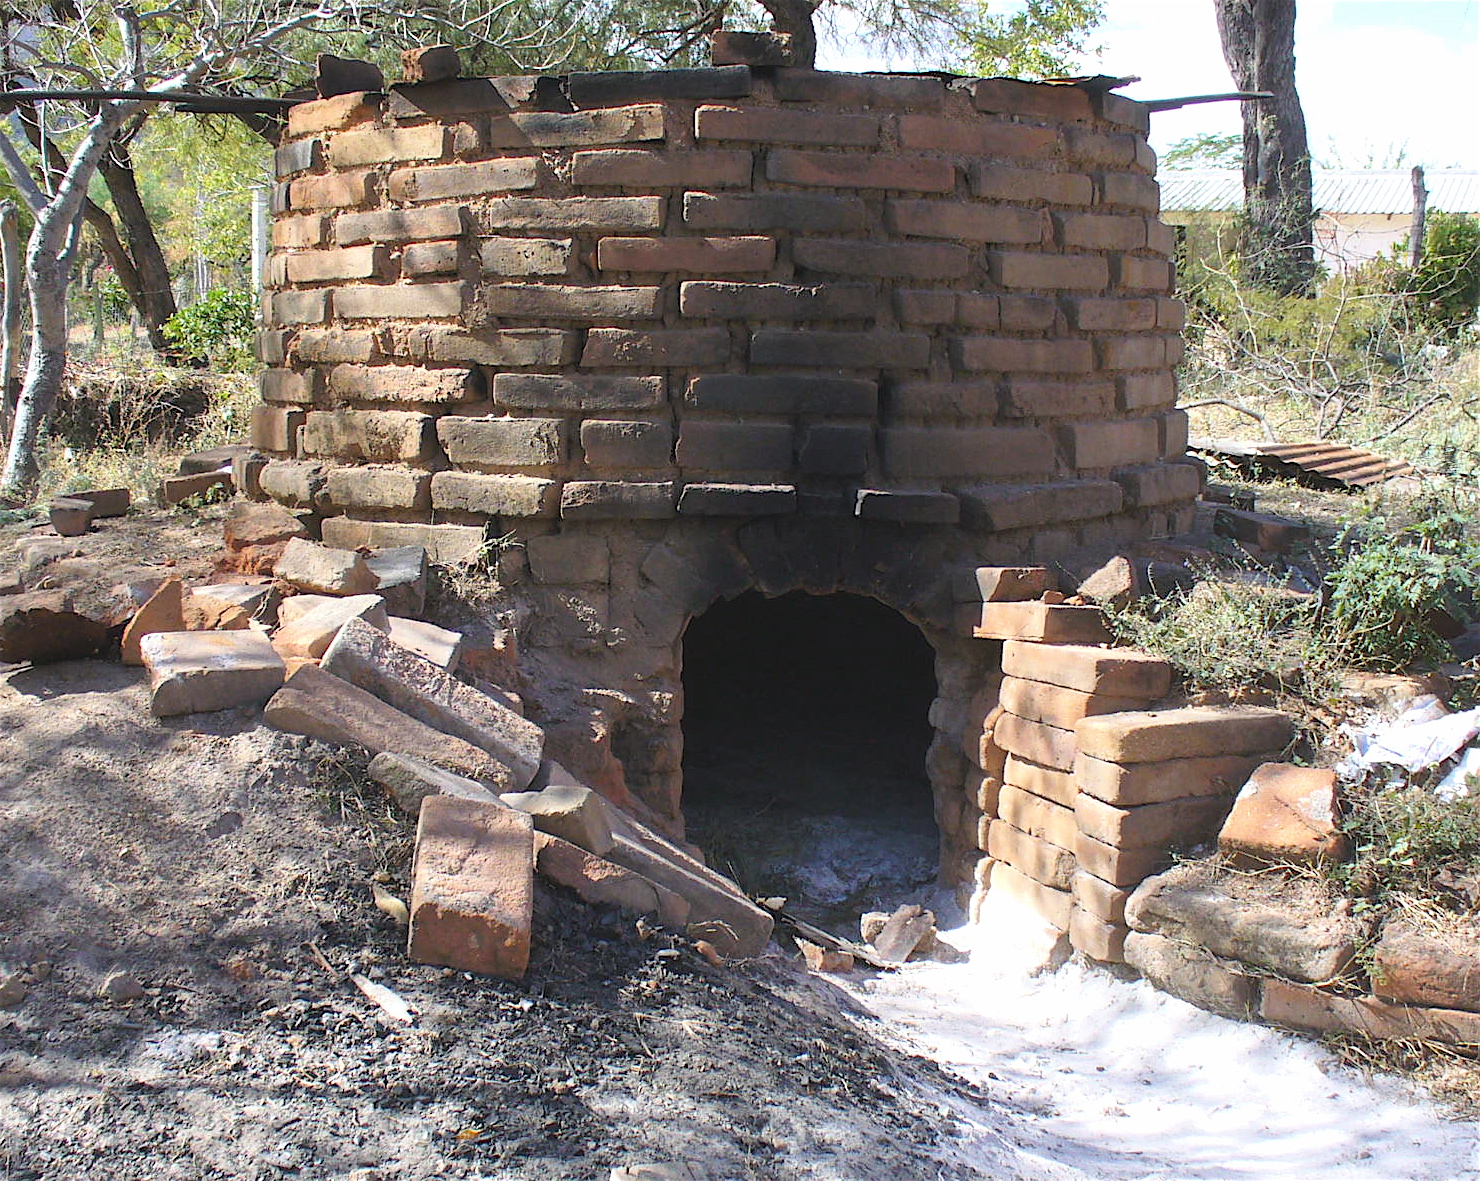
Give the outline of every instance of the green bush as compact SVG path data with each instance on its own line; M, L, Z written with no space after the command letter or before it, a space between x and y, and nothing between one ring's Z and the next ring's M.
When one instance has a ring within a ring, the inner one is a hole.
M1424 237L1425 251L1418 270L1409 272L1406 290L1414 299L1415 313L1423 323L1436 331L1452 335L1472 322L1480 305L1480 221L1466 215L1437 211L1429 215Z
M1418 661L1441 658L1449 652L1438 627L1448 620L1465 621L1473 616L1476 590L1480 588L1480 546L1464 535L1469 516L1458 507L1427 501L1421 505L1418 519L1403 528L1381 515L1346 529L1337 544L1339 559L1327 579L1330 592L1326 631L1352 666L1379 669L1402 669Z
M1397 894L1435 899L1469 910L1460 896L1452 891L1480 870L1480 797L1470 796L1447 800L1437 797L1428 783L1394 783L1378 776L1346 790L1346 814L1341 825L1352 845L1352 860L1333 866L1333 875L1353 895L1376 902L1390 901Z
M255 326L255 298L251 292L215 288L171 317L162 328L166 338L189 356L224 372L240 371L250 366L252 338Z

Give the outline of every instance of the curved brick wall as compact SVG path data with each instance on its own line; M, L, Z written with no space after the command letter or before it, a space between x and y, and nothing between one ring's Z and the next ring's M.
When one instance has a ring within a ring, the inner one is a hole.
M677 816L677 645L687 619L715 597L750 587L868 592L910 614L959 668L941 676L962 714L979 658L954 652L950 575L978 564L1051 559L1092 543L1171 534L1187 523L1200 469L1184 460L1185 416L1172 409L1183 309L1170 295L1172 235L1159 221L1144 107L1072 86L729 67L709 70L446 81L295 106L282 148L255 445L275 456L261 476L267 494L322 516L325 542L350 546L426 542L444 561L470 555L489 537L514 537L500 577L521 605L521 645L554 648L589 662L589 684L622 687L644 741L622 741L622 773L659 814Z

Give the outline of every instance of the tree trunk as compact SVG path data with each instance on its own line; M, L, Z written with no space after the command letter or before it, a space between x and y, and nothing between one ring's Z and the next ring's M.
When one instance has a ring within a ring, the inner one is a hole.
M26 268L32 319L30 356L11 431L7 458L0 480L0 495L28 500L39 476L37 446L42 428L50 414L62 386L67 356L66 276L55 251L45 249L47 236L37 230L27 251Z
M1214 0L1224 57L1238 89L1269 92L1273 98L1242 103L1244 206L1241 235L1242 274L1255 285L1287 295L1310 295L1315 276L1311 169L1305 122L1295 83L1294 31L1296 0Z
M771 16L773 31L790 35L793 63L794 67L810 69L815 66L817 43L814 22L814 15L817 4L812 0L760 0L761 4Z
M9 438L20 393L18 378L22 340L22 279L18 213L14 203L7 201L0 205L0 276L3 280L3 311L0 315L0 438Z
M179 360L179 353L163 334L163 325L177 310L168 267L138 189L127 145L119 143L103 158L99 170L107 186L129 247L129 253L137 273L142 299L141 314L153 348L173 360Z

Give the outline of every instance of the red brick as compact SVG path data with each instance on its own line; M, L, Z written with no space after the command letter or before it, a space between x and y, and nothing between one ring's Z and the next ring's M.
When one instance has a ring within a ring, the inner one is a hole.
M362 279L385 279L393 276L394 268L386 246L359 246L343 249L314 251L289 255L286 260L289 280L294 284Z
M534 839L532 817L501 805L440 795L424 799L418 825L410 910L408 954L415 962L436 964L512 979L522 979L528 964L533 907Z
M1157 420L1152 417L1128 420L1090 421L1061 424L1058 429L1068 462L1074 469L1082 471L1148 463L1153 461L1160 455L1160 434Z
M892 199L885 203L886 222L893 231L902 235L998 243L1031 244L1043 241L1048 225L1040 211L1003 206L968 204L955 201Z
M1000 699L1002 706L1010 712L1029 721L1040 721L1065 729L1071 729L1083 717L1140 709L1144 704L1144 699L1137 697L1119 697L1101 693L1089 693L1025 679L1006 677L1001 684Z
M679 895L639 874L590 853L575 844L544 833L535 833L536 867L541 875L573 890L586 902L599 905L613 906L630 914L657 914L664 923L676 929L682 929L690 913L690 904Z
M452 464L479 467L545 467L561 464L566 456L566 421L561 419L533 418L479 418L448 416L437 420L437 434Z
M1388 1004L1375 998L1339 996L1308 985L1291 984L1277 979L1263 980L1259 1014L1264 1021L1287 1027L1327 1033L1334 1032L1356 1033L1370 1037L1407 1041L1432 1041L1471 1047L1480 1043L1480 1014L1449 1009Z
M460 317L471 289L467 283L444 282L382 286L347 287L336 289L333 294L335 316L345 319L370 318L404 318L411 319Z
M1334 770L1267 762L1256 769L1238 795L1218 837L1218 850L1236 861L1247 864L1276 863L1317 864L1341 858L1347 849L1347 839L1339 829ZM1266 749L1279 747L1278 734L1260 745Z
M291 182L289 187L291 207L295 210L332 209L360 206L371 203L375 198L374 174L367 171L302 177Z
M1041 884L1065 892L1066 903L1074 869L1074 855L1071 851L1023 832L1002 820L995 820L990 825L988 849L991 856Z
M675 456L679 467L702 471L785 471L793 466L794 432L789 424L759 423L741 424L686 420L681 423Z
M1132 250L1146 246L1146 219L1106 214L1074 213L1058 213L1054 215L1061 244L1067 248L1105 250Z
M1054 172L1017 167L995 163L979 162L970 166L969 179L972 194L980 198L1021 203L1041 201L1054 205L1090 205L1095 197L1092 179L1086 174Z
M1250 753L1283 749L1294 733L1290 717L1281 711L1262 707L1189 707L1178 709L1117 714L1109 717L1087 718L1076 726L1081 753L1104 761L1124 763L1145 763L1176 759Z
M1123 495L1119 485L1107 480L1074 480L1015 485L983 485L961 490L964 519L970 524L997 532L1046 526L1110 516L1123 508Z
M1073 773L1033 763L1016 755L1009 755L1006 760L1003 777L1004 781L1033 794L1070 808L1075 804L1077 789Z
M876 189L949 193L956 187L956 167L948 161L928 156L905 156L802 151L778 149L769 152L766 163L766 175L770 181L814 187Z
M1108 414L1116 408L1115 386L1112 382L1089 381L1049 381L1014 377L1008 383L1003 402L1003 414L1007 417L1059 417Z
M1165 339L1160 337L1128 337L1104 339L1097 341L1101 367L1106 369L1125 370L1162 368L1168 364Z
M1142 142L1139 136L1124 134L1110 134L1098 132L1085 128L1065 128L1066 153L1070 159L1082 165L1093 167L1130 168L1136 165L1138 145Z
M298 216L280 217L273 222L271 229L271 245L277 249L287 249L320 246L326 241L330 221L325 215L308 214Z
M594 286L590 287L547 284L492 284L481 288L481 301L487 314L498 317L543 318L574 320L604 319L623 320L658 319L662 313L662 288L655 287Z
M430 562L447 566L470 564L477 560L485 544L484 527L480 525L435 525L415 523L352 520L346 517L330 517L323 521L323 535L326 544L344 548L389 548L414 545L425 547ZM432 761L445 761L434 751L427 756Z
M1105 963L1123 963L1125 959L1124 945L1130 930L1123 924L1106 922L1098 917L1076 906L1071 914L1068 928L1071 945L1089 958Z
M1054 469L1053 445L1045 433L1034 428L987 427L967 429L898 426L884 428L880 433L885 473L901 480L979 476L984 470L1000 476L1047 474Z
M431 500L434 508L504 517L541 518L554 516L558 506L560 484L554 480L518 475L488 475L449 471L435 473L431 481Z
M1005 783L999 791L999 817L1018 830L1063 848L1072 848L1078 828L1074 810Z
M1104 92L1097 96L1096 103L1100 117L1110 123L1136 131L1144 136L1149 133L1150 119L1150 108L1146 104L1112 92Z
M581 359L582 366L590 368L615 367L680 367L722 365L729 357L732 343L729 332L723 328L703 329L672 329L652 331L640 331L610 328L596 328L588 331Z
M937 151L969 156L1042 158L1054 155L1058 145L1058 134L1054 129L1004 121L996 122L980 119L957 119L920 115L902 115L898 121L900 145L909 150Z
M1163 330L1179 332L1186 327L1187 317L1186 303L1177 299L1163 298L1155 301L1157 310L1156 326Z
M1075 807L1081 831L1105 844L1127 849L1146 849L1189 848L1207 841L1215 835L1229 808L1227 796L1185 797L1142 806L1118 807L1082 792L1076 799Z
M1044 592L1056 588L1057 580L1047 568L1039 566L1020 566L1014 567L985 566L959 572L953 583L956 601L967 603L1034 600L1040 598Z
M1124 765L1081 754L1076 760L1075 777L1081 791L1111 804L1130 807L1159 803L1191 796L1232 796L1263 757L1258 754L1180 758L1160 762Z
M271 297L271 322L278 325L313 323L323 323L328 317L328 292L323 290L279 292Z
M573 157L573 183L577 186L652 188L716 188L749 187L752 178L753 156L751 152L739 150L711 150L692 152L655 152L636 150L609 149L576 152Z
M663 108L655 103L570 112L526 111L493 115L481 140L489 148L554 147L662 140L665 135Z
M879 141L880 121L876 116L823 113L810 113L785 110L743 109L717 106L700 106L695 112L695 136L701 140L712 139L775 143L812 144L827 146L875 146Z
M1112 649L1064 645L1054 646L1009 640L1003 649L1003 671L1008 675L1055 684L1080 691L1155 700L1165 695L1171 687L1171 667L1165 660L1130 649Z
M1172 228L1155 219L1148 219L1146 228L1147 240L1147 247L1161 256L1168 257L1174 254L1176 247L1176 235Z
M404 161L441 159L446 151L447 129L439 124L427 124L418 127L389 129L363 128L339 133L330 140L328 149L331 162L336 168Z
M1139 212L1155 214L1159 208L1159 186L1152 178L1135 174L1110 172L1099 174L1100 200L1102 204L1126 206Z
M1048 290L1101 290L1109 283L1109 269L1105 258L1089 255L1062 255L1049 253L993 252L988 256L992 273L998 285L1011 288L1032 288Z
M1094 369L1094 354L1090 342L1083 340L1027 340L1014 338L962 337L951 340L951 354L953 365L959 370L1005 372L1087 373Z
M303 444L305 454L364 460L370 462L426 461L435 449L434 420L427 414L403 411L346 410L308 412L305 420Z
M1095 607L1032 602L990 602L962 609L962 618L971 622L971 631L977 638L1026 640L1047 643L1077 644L1107 642L1110 638L1101 612ZM1067 766L1061 763L1050 764L1066 770L1072 768L1072 758Z
M1116 473L1114 478L1125 489L1127 503L1134 507L1145 507L1194 499L1202 489L1204 476L1202 468L1194 463L1168 463Z
M1033 83L1001 78L980 79L973 85L973 99L977 110L1015 116L1035 116L1047 120L1067 122L1086 122L1092 117L1093 112L1088 92L1073 85Z
M297 431L304 423L304 412L259 403L252 410L249 437L252 446L264 451L279 453L291 453L295 450Z
M538 186L542 178L543 166L539 158L508 158L464 164L449 164L423 168L404 168L391 172L387 189L390 199L399 202L443 200L532 189Z
M1465 943L1431 934L1399 919L1390 919L1385 925L1374 952L1371 976L1374 993L1386 1000L1419 1005L1434 1005L1450 1009L1480 1011L1480 961L1477 957L1473 920Z
M800 239L793 242L792 255L799 268L818 272L912 279L949 279L963 277L969 269L970 255L966 248L955 244L915 243L883 243L846 240Z
M1170 852L1159 848L1120 848L1106 844L1080 832L1075 843L1075 854L1081 868L1114 886L1122 888L1133 886L1166 866L1171 859Z
M464 211L461 206L448 205L408 210L378 210L361 213L342 214L334 219L335 240L341 245L369 242L400 243L414 241L456 238L464 232Z
M1066 930L1071 919L1072 909L1072 897L1067 891L1046 886L1006 861L991 862L988 886L989 895L1005 897L1034 914L1044 922L1060 931Z
M366 467L344 467L333 469L328 473L326 489L329 501L338 507L399 509L420 511L430 507L430 473L405 469Z
M1074 326L1084 331L1136 331L1153 329L1157 326L1158 301L1147 298L1124 299L1091 297L1069 300Z
M428 369L414 366L362 365L345 364L331 368L328 378L328 392L336 402L363 402L447 404L475 400L481 392L481 376L465 368Z
M753 365L897 370L926 368L929 361L929 337L923 334L882 331L866 332L832 332L777 329L759 329L752 334L749 359Z
M776 73L772 82L777 98L784 102L808 102L879 109L938 110L943 106L945 88L941 79L932 77L865 75L791 68Z
M318 370L295 371L284 369L269 369L262 372L259 381L262 398L267 402L282 402L309 405L313 404L322 389L322 377Z
M776 241L769 237L681 237L675 238L609 237L599 240L597 247L597 267L603 270L646 272L666 272L679 271L703 273L765 272L775 264Z
M552 198L516 197L493 199L479 215L480 224L489 232L512 229L567 231L655 231L662 227L665 203L661 197L586 197Z
M651 376L570 375L518 374L500 373L494 379L493 398L499 405L522 409L545 409L566 411L627 410L659 406L664 402L665 384L663 377Z
M878 309L878 291L872 284L795 285L775 283L751 283L691 281L680 285L680 312L687 317L724 319L821 320L873 319ZM950 300L954 301L953 293L942 293Z
M483 273L511 276L562 275L568 272L573 254L573 240L509 237L496 237L480 242L479 257Z
M673 482L596 481L569 481L561 491L560 512L562 518L580 520L611 519L666 519L676 515L676 491Z
M1112 261L1115 287L1129 291L1169 292L1174 283L1174 269L1172 264L1167 260L1122 256L1117 256Z
M1173 404L1176 399L1177 391L1174 373L1167 371L1129 374L1116 379L1119 389L1118 404L1121 409L1128 411L1155 409Z
M806 196L784 194L755 194L716 196L698 192L687 192L683 202L683 219L686 224L696 228L746 230L790 229L796 232L851 232L864 229L868 222L867 206L861 198L853 197Z
M414 328L400 339L406 349L406 355L434 362L462 362L508 368L561 366L573 363L576 357L577 336L576 332L546 328L517 328L481 331L475 334L448 327L423 325Z
M1076 906L1106 923L1124 924L1126 903L1132 891L1114 886L1081 869L1073 875L1071 886Z
M287 136L289 140L325 131L338 131L374 120L379 115L380 103L379 96L363 93L350 93L325 99L300 103L288 110Z
M459 270L463 251L463 243L457 240L411 243L403 250L401 258L402 274L408 278L438 275L456 274Z

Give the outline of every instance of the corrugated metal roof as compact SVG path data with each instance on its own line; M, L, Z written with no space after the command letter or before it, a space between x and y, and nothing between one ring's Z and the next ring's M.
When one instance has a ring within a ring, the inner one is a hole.
M1333 214L1410 214L1413 207L1411 169L1389 170L1316 170L1313 174L1313 198L1316 209ZM1158 174L1161 190L1161 204L1163 211L1196 212L1237 211L1242 205L1242 173L1231 169L1167 169ZM1425 185L1429 192L1427 208L1462 213L1480 213L1480 171L1426 170Z

